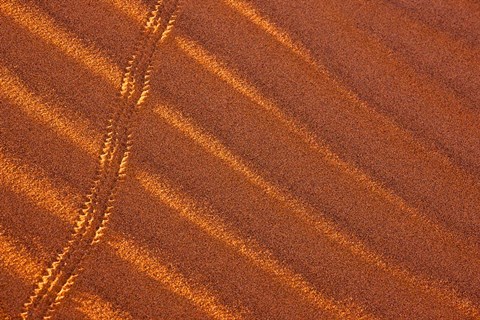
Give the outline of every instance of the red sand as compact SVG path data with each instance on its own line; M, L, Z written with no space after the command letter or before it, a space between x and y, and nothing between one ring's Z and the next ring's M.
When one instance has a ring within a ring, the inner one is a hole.
M38 0L3 0L0 4L0 264L0 318L13 319L449 319L480 319L480 116L478 112L480 76L480 7L474 0L442 1L338 1L232 0L178 1L131 0L72 1Z

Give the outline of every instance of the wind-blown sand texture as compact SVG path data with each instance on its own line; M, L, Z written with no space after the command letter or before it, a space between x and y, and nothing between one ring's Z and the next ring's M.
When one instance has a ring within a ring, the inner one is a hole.
M480 319L480 4L474 0L416 1L412 0L314 0L296 1L274 0L97 0L0 0L0 318L19 319Z

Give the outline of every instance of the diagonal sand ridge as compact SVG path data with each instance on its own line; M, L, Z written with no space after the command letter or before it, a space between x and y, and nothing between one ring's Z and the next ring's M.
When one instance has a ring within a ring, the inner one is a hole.
M83 318L152 318L277 319L358 318L480 318L478 280L480 261L477 232L480 185L477 177L475 116L469 99L478 99L478 94L464 90L477 84L476 67L467 70L477 34L462 23L454 28L451 24L465 19L466 2L461 2L440 25L425 6L406 12L399 6L378 1L292 3L280 0L264 3L255 0L186 2L182 19L177 19L178 2L166 0L78 0L61 7L55 0L6 0L0 4L0 17L7 31L0 36L0 110L0 281L13 291L0 293L0 318L19 314L24 302L24 319ZM451 3L434 5L432 10L450 8ZM466 21L473 21L478 13L473 11ZM408 33L425 40L416 42ZM170 37L174 23L176 36Z
M240 315L219 303L217 298L205 288L188 280L181 274L157 261L156 258L150 258L148 252L130 240L119 235L113 234L113 238L108 243L120 257L136 266L141 272L145 272L157 281L161 283L178 295L189 300L200 309L216 319L243 319ZM66 192L58 189L45 177L40 173L32 174L32 168L28 168L29 176L19 180L18 177L23 175L15 165L12 169L12 176L8 177L11 182L10 188L15 191L23 189L23 180L29 185L34 183L38 184L39 188L46 191L43 196L46 203L60 202L61 206L45 206L48 212L61 219L66 220L64 207L75 207L75 198L80 196L74 191ZM2 237L1 248L5 261L0 261L16 270L25 279L31 281L37 277L41 268L24 250L16 248L10 239ZM15 162L0 152L0 164L4 165ZM42 205L36 199L35 192L23 193L29 199L37 205ZM21 166L27 167L26 163ZM2 169L2 174L6 172Z
M112 212L119 181L125 176L126 164L132 144L131 119L135 110L140 108L148 94L151 69L151 60L156 47L157 41L161 40L169 33L176 18L177 1L165 4L161 2L157 3L146 23L143 40L141 49L137 49L129 63L122 81L121 92L122 99L119 110L110 120L99 161L99 168L91 190L78 218L72 237L55 262L46 270L46 274L38 284L33 294L24 305L25 311L21 314L24 319L40 317L45 318L50 318L77 278L79 265L92 245L97 244L105 230L109 218Z
M299 275L295 275L291 271L280 265L279 262L268 258L271 254L267 253L257 252L249 247L244 240L239 240L238 236L229 235L223 236L223 227L214 227L215 223L202 223L200 219L201 224L211 230L213 227L215 237L219 237L228 243L233 244L237 249L239 245L242 254L246 254L250 257L262 268L266 268L270 272L281 279L289 286L298 290L316 305L323 309L330 310L341 315L347 315L355 311L351 311L331 300L327 298L323 298L318 292ZM78 130L80 122L76 122L70 121L57 110L58 108L43 105L36 99L38 109L27 109L25 104L25 110L28 115L43 123L47 124L53 128L62 136L76 144L78 140L83 142L78 144L87 152L94 156L96 152L93 151L96 144L96 140L88 137L99 136L86 134L89 126L84 122L83 130ZM27 99L31 99L35 97L23 86L18 78L16 79L12 74L5 71L5 75L8 75L10 80L10 90ZM152 186L152 182L154 178L145 172L142 172L142 178L138 178L149 191L148 186ZM164 115L174 124L180 124L179 128L183 131L184 124L185 120L179 120L168 116L168 109L163 109ZM221 144L217 143L217 150L223 159L232 157L230 152L225 150ZM211 139L206 140L201 133L196 137L203 141L203 145L208 144ZM355 309L360 310L360 307L355 307L349 302L349 307ZM184 210L181 205L174 208L178 210ZM162 108L157 108L156 111L162 114ZM64 119L62 121L49 121L53 119ZM247 166L243 166L246 172L250 172ZM36 181L34 177L24 179ZM35 192L29 192L28 196L32 196ZM39 111L44 116L38 117ZM40 193L41 188L39 187L36 192ZM253 179L263 179L258 176ZM68 132L75 132L75 134L68 134ZM71 130L76 126L77 130ZM199 222L198 218L193 221ZM191 131L187 132L191 136ZM363 311L356 311L362 313Z
M403 135L408 139L413 141L423 149L442 160L447 166L460 169L471 176L469 171L453 162L445 152L437 148L433 149L424 143L422 138L418 137L408 130L400 126L388 116L385 115L360 98L358 94L348 88L340 78L330 72L326 67L316 60L306 47L300 42L292 38L289 33L277 26L266 17L259 12L254 6L242 0L223 0L224 3L258 27L273 38L279 43L291 51L316 72L332 80L335 85L336 89L353 102L355 106L367 112L372 113L383 123L397 132ZM390 56L399 54L389 49ZM370 34L366 34L371 41L373 39ZM343 17L336 17L341 22ZM477 176L473 176L474 179L478 180ZM377 39L376 43L381 45Z
M280 262L274 258L272 253L261 248L257 243L243 239L219 220L211 209L205 208L182 194L167 183L164 179L160 179L144 171L139 171L136 176L145 189L153 194L200 228L212 237L217 238L236 251L245 256L260 268L265 270L273 275L286 285L298 291L302 296L321 309L329 311L341 318L348 319L374 319L373 315L369 315L359 307L351 304L347 308L337 302L324 296L319 292L300 275L295 273L284 266Z
M27 6L16 0L8 0L0 2L0 12L11 18L20 25L45 41L59 48L68 56L83 63L92 73L99 76L112 85L116 87L118 79L116 75L121 73L120 69L109 59L105 57L106 55L98 51L98 49L87 45L70 33L57 26L54 20L33 6Z
M294 134L313 149L321 154L328 161L337 166L353 177L358 182L364 184L368 187L370 191L378 194L388 201L397 206L410 215L435 230L440 234L447 237L453 241L457 241L462 235L456 235L451 232L440 225L432 221L417 209L412 207L402 198L373 179L353 165L344 161L326 145L313 133L283 112L274 102L266 98L253 86L236 74L197 43L190 39L184 37L178 36L175 41L181 49L211 72L219 77L230 85L236 90L250 99L255 103L269 112Z
M344 235L337 230L337 227L330 222L325 220L319 220L316 216L313 209L306 208L304 204L293 198L289 195L285 195L282 191L265 180L253 171L221 144L213 138L207 135L179 113L171 110L164 106L160 106L155 109L155 112L176 128L183 132L216 156L230 164L234 170L238 171L247 176L248 180L257 185L268 194L279 201L288 203L292 210L308 223L316 226L320 232L326 235L335 242L339 243L349 248L354 254L386 271L391 273L406 282L415 287L420 283L422 289L435 295L441 297L458 302L457 306L461 306L463 298L457 297L457 295L449 289L427 279L413 275L407 271L398 267L393 266L385 262L383 258L372 252L357 240L352 240L348 235ZM470 302L466 302L467 307L471 306ZM89 135L84 134L85 137Z

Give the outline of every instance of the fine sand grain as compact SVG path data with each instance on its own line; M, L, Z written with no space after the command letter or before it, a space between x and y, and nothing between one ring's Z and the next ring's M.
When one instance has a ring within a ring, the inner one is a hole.
M384 1L186 0L0 0L0 319L469 319L480 319L480 7L475 0L420 1L406 0Z

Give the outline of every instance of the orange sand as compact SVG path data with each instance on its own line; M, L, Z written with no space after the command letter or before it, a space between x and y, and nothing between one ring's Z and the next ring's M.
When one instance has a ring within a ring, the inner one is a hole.
M473 0L424 1L402 0L388 1L182 0L68 0L1 0L0 11L0 319L480 319L480 90L480 5Z

